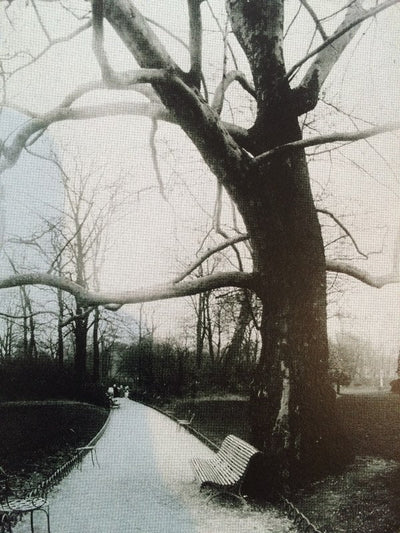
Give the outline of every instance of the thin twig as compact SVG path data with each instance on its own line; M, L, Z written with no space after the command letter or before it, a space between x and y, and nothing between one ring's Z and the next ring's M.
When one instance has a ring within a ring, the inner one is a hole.
M47 39L50 44L52 41L52 39L49 33L44 24L39 11L36 5L36 4L35 0L31 0L31 3L36 15L40 26L41 26L42 30L46 36Z
M194 262L183 272L174 278L173 282L177 283L181 281L189 275L195 270L210 257L216 253L223 250L228 247L232 246L237 243L245 241L249 238L247 234L236 236L226 240L223 242L213 247L208 249Z

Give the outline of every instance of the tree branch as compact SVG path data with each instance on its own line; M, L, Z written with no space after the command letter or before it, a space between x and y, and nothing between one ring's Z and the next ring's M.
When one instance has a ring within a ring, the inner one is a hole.
M222 184L218 180L217 187L215 204L213 218L213 228L215 232L223 237L227 241L229 240L228 235L222 230L221 225L222 204L222 200L223 188ZM240 253L235 243L230 244L237 258L239 271L243 271L243 265Z
M82 84L66 96L64 98L59 107L69 107L77 100L86 94L95 90L110 89L110 85L102 79ZM152 102L161 103L160 98L151 86L143 83L125 83L125 84L118 86L118 90L132 90L141 94L147 98ZM134 70L123 74L119 74L129 79L134 79Z
M368 10L361 16L349 24L345 27L343 27L330 37L323 43L305 56L300 60L287 72L286 77L287 79L291 79L298 69L306 62L312 57L313 57L335 41L343 35L364 21L374 16L380 12L394 5L400 1L400 0L386 0L384 3L377 6Z
M373 287L380 288L388 284L400 283L399 261L400 241L400 227L397 235L394 249L393 268L391 273L382 275L373 275L362 269L352 264L337 260L330 259L326 259L326 271L345 274ZM182 273L173 280L173 283L178 283L200 266L207 258L231 245L247 240L250 237L246 234L232 238L214 247L209 249L197 260L193 263Z
M92 306L82 312L83 313L78 314L74 314L60 324L63 328L74 322L78 319L83 319L88 317L92 311L96 308Z
M144 17L146 21L160 29L177 42L182 45L185 49L189 51L189 47L185 41L184 41L175 34L172 32L167 28L161 24L154 20L148 17Z
M256 93L255 89L248 81L243 73L236 70L234 70L227 73L217 87L214 96L212 104L212 108L220 115L222 111L225 93L228 88L234 81L238 81L243 88L254 98L256 98Z
M382 275L372 275L363 269L357 267L357 266L340 261L326 259L326 265L327 271L345 274L371 286L376 288L380 288L388 284L400 283L400 225L399 225L395 239L393 249L393 257L392 270L390 273Z
M389 284L400 283L400 277L397 272L381 275L373 275L364 270L354 265L339 261L327 259L326 262L326 267L327 271L345 274L358 280L372 287L379 288Z
M41 130L56 122L68 120L81 120L98 118L106 116L119 115L134 115L160 119L169 121L170 117L163 107L157 104L152 103L130 102L119 102L117 103L96 105L92 106L85 106L73 108L57 108L43 115L37 116L22 126L9 144L2 146L0 154L2 157L0 164L0 173L6 169L12 167L18 159L21 152L31 136Z
M54 276L42 273L16 274L0 280L0 289L31 285L44 285L61 289L75 296L82 306L94 306L112 304L122 305L182 297L212 290L223 287L233 286L241 288L254 289L255 285L256 275L252 273L233 272L215 274L180 283L171 282L133 291L98 293L87 290L71 280L61 277Z
M257 1L251 2L232 0L226 0L226 7L229 17L231 28L249 61L255 87L257 88L258 118L262 118L261 103L275 97L278 84L280 91L285 91L284 85L289 86L284 83L285 69L283 51L284 1Z
M348 28L354 23L360 20L360 17L365 11L362 7L360 0L358 0L351 3L347 10L345 17L341 25L337 29L331 39L342 32L343 28L347 31L340 37L336 37L334 43L323 47L308 70L299 86L293 90L293 95L298 116L311 110L317 105L319 93L323 84L338 60L347 46L352 40L360 27L359 22L349 29ZM329 38L324 41L328 42Z
M213 216L213 228L218 234L220 231L221 218L222 208L222 198L223 188L221 183L217 182L216 198L215 200Z
M155 141L155 137L157 132L157 128L158 124L156 119L152 119L152 124L150 132L150 136L149 141L151 154L154 168L159 188L159 192L164 200L167 200L163 181L158 161L157 150Z
M252 159L252 164L257 164L262 163L275 156L291 150L303 149L309 147L324 144L338 142L345 142L362 140L370 137L400 129L400 121L396 121L388 124L354 132L340 132L303 139L278 146Z
M58 288L75 296L82 306L93 306L104 305L111 309L127 304L140 303L187 296L220 288L231 286L256 290L257 286L257 273L228 272L215 274L193 280L176 283L172 282L133 291L98 293L87 290L70 280L65 278L50 275L43 273L17 274L0 280L0 289L31 285L43 285ZM375 276L353 265L338 261L327 259L326 264L327 271L345 274L376 288L380 288L387 284L400 283L400 276L396 273Z
M202 77L202 35L201 0L187 0L188 4L189 18L189 48L191 65L189 74L189 78L194 87L200 90L200 86Z
M91 27L92 23L93 22L89 21L84 24L75 30L68 34L64 36L52 39L46 47L36 56L26 63L17 68L11 72L6 73L11 76L15 74L19 71L31 65L37 61L42 57L55 45L72 40L75 37L79 35L87 29Z
M47 314L58 316L58 313L54 311L46 310L44 311L39 311L33 312L29 314L19 315L15 315L2 312L0 312L0 317L4 318L8 318L16 320L34 318L35 316Z
M104 38L103 15L103 0L92 0L92 18L93 34L92 47L101 71L102 77L106 84L112 85L114 81L114 73L109 63L104 47Z
M321 36L324 41L328 39L328 37L324 29L323 28L321 23L318 17L313 9L307 0L300 0L300 2L308 12L313 20L314 20L315 25Z
M138 9L130 2L122 0L103 0L104 4L103 6L104 16L115 30L134 57L139 65L144 68L161 69L166 69L175 72L184 77L184 74L171 57Z
M31 0L31 3L36 15L38 21L40 26L50 44L52 41L51 37L47 29L44 24L39 11L34 0Z
M235 176L242 176L248 158L219 121L216 114L201 97L198 92L191 89L185 82L187 75L178 68L161 45L144 18L133 5L122 0L105 0L105 16L142 68L159 68L166 69L170 73L169 80L163 80L159 83L154 82L153 85L167 109L172 113L178 123L195 145L214 174L223 180L230 181L235 180Z
M205 261L210 257L216 253L234 244L245 241L249 238L247 234L236 236L229 239L211 248L209 248L194 262L184 271L175 278L174 278L173 282L176 283L180 282L194 271Z
M0 143L0 174L5 170L12 167L17 161L22 151L33 134L44 130L54 123L67 120L81 120L94 119L107 116L124 115L144 116L153 119L161 120L172 123L176 123L175 119L166 109L162 104L137 102L118 102L113 103L71 108L58 107L47 113L39 116L27 110L25 111L32 119L22 126L9 144ZM248 136L247 130L233 124L222 122L221 124L232 137L233 139L237 139L239 143L246 143ZM13 109L9 104L6 107Z
M137 9L130 3L123 0L103 0L104 14L124 43L144 69L138 73L135 79L125 74L117 76L117 87L137 83L152 83L160 95L162 101L169 112L162 114L159 109L145 109L139 104L118 106L105 106L76 110L57 109L33 120L20 129L10 145L3 147L4 159L0 167L0 172L15 163L24 145L32 134L56 121L73 119L92 118L105 115L107 110L113 114L120 114L129 112L141 114L155 118L168 118L172 116L174 121L179 124L198 148L205 161L219 178L227 181L243 175L243 170L247 165L250 158L242 149L248 137L248 132L243 128L222 123L214 112L199 95L183 82L188 77L177 67ZM146 72L154 74L147 77Z
M317 212L329 216L345 233L350 239L352 242L357 252L362 256L367 259L368 257L366 254L361 251L357 244L357 243L353 237L350 232L334 214L324 209L317 209Z

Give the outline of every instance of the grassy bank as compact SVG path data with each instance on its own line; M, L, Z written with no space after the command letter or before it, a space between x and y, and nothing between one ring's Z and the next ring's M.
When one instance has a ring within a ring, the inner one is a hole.
M171 406L177 418L190 418L192 412L195 414L192 425L218 446L228 434L232 433L245 440L249 440L249 434L250 430L249 421L249 409L248 402L243 398L228 399L222 398L220 399L200 398L198 399L178 401Z
M22 481L25 479L34 484L44 479L75 453L76 447L85 445L93 438L103 425L108 415L108 410L93 405L70 401L22 401L20 402L6 402L0 403L0 463L8 472L17 474Z

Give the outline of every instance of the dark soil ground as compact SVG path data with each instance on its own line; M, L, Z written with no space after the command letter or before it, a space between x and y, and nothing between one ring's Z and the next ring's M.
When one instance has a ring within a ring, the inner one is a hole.
M69 460L75 453L77 447L85 445L93 438L103 425L108 415L108 410L87 404L70 401L20 401L18 402L0 402L0 464L12 476L14 488L25 491L31 488L48 477L60 466Z
M338 405L343 424L357 455L356 462L340 475L332 476L317 483L307 490L300 491L291 498L298 507L320 530L329 533L400 533L400 396L388 393L383 394L345 394L338 398ZM219 445L227 434L233 433L247 440L249 433L248 401L233 398L229 400L195 399L178 402L174 406L177 417L187 417L189 412L195 412L193 426Z

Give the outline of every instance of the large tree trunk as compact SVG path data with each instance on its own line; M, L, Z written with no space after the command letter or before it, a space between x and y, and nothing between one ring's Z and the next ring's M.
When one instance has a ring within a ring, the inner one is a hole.
M260 277L257 292L263 305L263 313L261 329L262 349L251 398L253 442L264 451L274 481L271 486L295 485L332 471L346 462L348 457L337 421L335 409L335 395L328 378L328 347L326 325L326 266L321 231L310 187L310 180L304 150L281 152L255 168L239 182L243 184L239 189L226 184L227 189L238 206L250 235L253 252L254 268ZM302 137L292 93L287 79L283 55L284 2L280 0L265 2L232 1L227 1L233 30L249 60L257 96L257 115L255 123L249 132L249 147L254 156Z
M303 153L289 156L281 156L267 166L262 173L251 178L259 181L254 198L248 197L246 203L241 206L242 213L252 239L255 268L259 273L258 293L263 305L263 314L261 327L262 349L251 398L253 443L265 452L269 466L281 486L286 484L292 486L330 472L348 460L350 455L343 451L343 436L338 428L335 410L335 395L328 378L328 347L326 325L326 282L324 251L320 228L310 189L308 171ZM271 197L275 199L272 206Z

